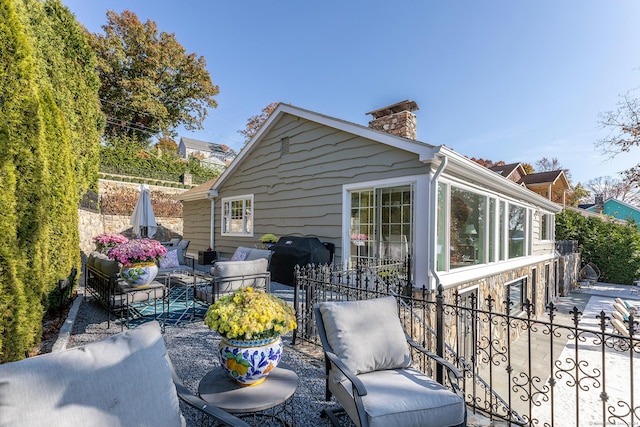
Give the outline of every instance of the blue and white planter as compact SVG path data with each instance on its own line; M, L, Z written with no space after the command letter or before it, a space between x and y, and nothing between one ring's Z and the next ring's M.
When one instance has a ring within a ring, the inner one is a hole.
M244 386L250 386L257 385L265 381L268 375L278 364L281 358L283 346L281 338L279 337L260 340L237 340L222 338L219 344L218 352L220 363L230 377L238 384Z
M130 286L137 287L145 287L154 280L158 272L158 268L156 264L152 262L145 263L139 263L133 264L127 267L122 267L120 274L121 278L125 280Z

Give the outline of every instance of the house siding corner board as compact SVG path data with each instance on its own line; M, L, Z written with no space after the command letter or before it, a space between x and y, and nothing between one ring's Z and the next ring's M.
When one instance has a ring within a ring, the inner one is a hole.
M210 244L211 216L211 202L208 200L199 200L195 201L183 201L184 220L183 231L183 238L191 241L187 252L193 253L208 248Z
M223 250L232 251L233 247L242 244L255 244L261 234L269 232L278 235L317 236L322 241L328 241L337 245L336 254L341 254L342 222L342 186L346 184L428 173L427 167L419 161L416 155L302 119L285 115L243 161L219 189L220 198L252 193L254 200L253 237L220 236L220 205L216 203L216 246ZM288 153L282 154L282 138L289 138Z

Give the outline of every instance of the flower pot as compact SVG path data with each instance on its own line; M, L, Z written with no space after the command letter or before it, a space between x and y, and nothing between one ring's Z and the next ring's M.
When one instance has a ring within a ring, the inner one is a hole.
M122 267L120 274L121 278L134 287L142 287L146 286L154 280L158 272L158 266L153 262L147 262L145 263L134 263L127 267Z
M260 384L266 380L267 376L278 364L281 358L283 345L280 337L259 340L239 340L223 338L219 343L218 354L221 365L232 379L241 386L252 386Z

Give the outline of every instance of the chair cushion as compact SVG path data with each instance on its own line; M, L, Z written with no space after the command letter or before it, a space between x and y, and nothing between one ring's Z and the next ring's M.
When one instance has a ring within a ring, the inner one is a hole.
M159 268L171 268L178 267L180 264L178 260L178 249L168 250L160 259L159 262Z
M263 258L269 260L270 260L272 253L271 251L262 249L251 249L248 254L246 258L246 260L253 260Z
M38 356L11 363L0 365L0 425L23 426L61 426L80 425L103 426L146 425L155 427L184 425L184 420L180 413L178 398L165 355L166 351L159 325L155 321L136 328L84 346Z
M412 368L400 370L385 370L359 375L367 390L367 394L362 399L369 422L370 427L403 426L424 426L437 427L459 425L463 423L465 417L466 407L463 399L421 372ZM353 402L351 383L345 380L339 384L333 384L331 388L340 402ZM354 405L346 404L345 409L357 419Z
M394 297L386 297L374 299L357 301L323 302L319 304L319 308L327 336L327 340L332 350L346 365L350 370L356 374L388 369L405 368L411 366L412 360L404 332L398 316L396 301ZM343 378L334 378L337 382Z
M251 250L250 248L240 247L238 247L235 251L231 258L231 261L242 261L246 260L248 255Z

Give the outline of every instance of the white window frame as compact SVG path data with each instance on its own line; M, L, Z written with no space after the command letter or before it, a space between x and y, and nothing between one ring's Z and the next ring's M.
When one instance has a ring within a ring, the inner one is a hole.
M254 202L254 194L248 194L246 195L242 195L230 197L222 198L221 209L221 235L228 236L236 236L253 237L253 227L255 207ZM230 219L226 217L226 213L231 212L231 208L227 209L227 206L236 201L242 201L243 203L242 232L234 232L227 230ZM251 208L249 214L247 216L247 201L250 201Z

